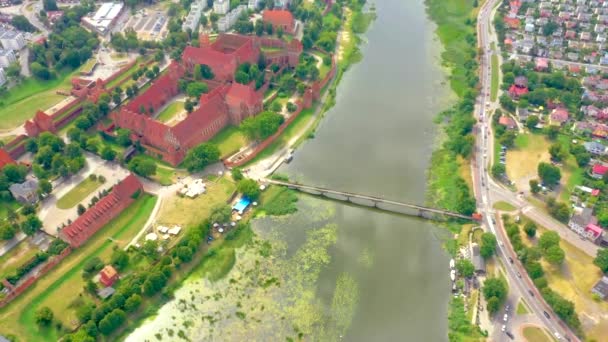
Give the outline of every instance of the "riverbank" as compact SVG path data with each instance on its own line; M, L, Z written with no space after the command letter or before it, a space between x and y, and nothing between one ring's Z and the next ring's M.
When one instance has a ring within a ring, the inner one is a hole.
M443 128L443 133L438 138L438 148L433 152L428 177L427 201L443 208L468 214L476 212L476 202L473 196L469 159L474 145L474 138L471 131L475 121L473 113L478 81L476 55L475 21L477 0L426 0L428 16L437 24L436 33L444 49L441 58L441 63L446 69L449 76L450 87L458 99L451 107L439 114L436 121ZM448 337L450 341L480 341L484 339L480 328L472 323L467 313L462 299L451 297L448 317L449 325ZM455 238L446 242L445 247L454 258L461 246ZM461 227L457 224L449 224L449 229L456 234L461 232Z

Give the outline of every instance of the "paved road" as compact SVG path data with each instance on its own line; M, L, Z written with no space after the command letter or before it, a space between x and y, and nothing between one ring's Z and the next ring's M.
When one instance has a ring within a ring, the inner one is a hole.
M553 64L559 66L559 65L564 66L577 66L587 68L585 67L590 67L603 71L608 71L608 66L603 66L598 64L580 63L581 62L563 60L559 59L545 58ZM524 57L532 59L536 58L536 57L528 55L520 54L513 54L510 56L515 57Z
M488 155L492 155L492 147L491 114L493 109L497 108L498 102L490 100L491 78L491 55L498 52L491 51L492 41L497 46L497 38L492 26L493 10L500 0L488 0L482 7L478 16L478 41L480 48L483 52L480 63L481 73L480 77L481 91L475 113L479 121L475 131L477 135L475 153L472 162L474 189L479 209L483 214L485 228L495 234L499 243L497 251L497 261L504 266L510 289L510 298L521 297L528 303L533 317L526 317L531 321L539 322L553 334L557 332L560 336L568 335L574 341L578 339L567 328L562 326L556 321L555 314L544 302L532 284L522 266L518 261L513 251L501 225L496 225L494 210L492 208L493 199L501 195L505 198L510 191L494 183L488 173ZM491 332L493 341L507 341L511 340L500 329L503 323L502 316L495 321L495 330ZM520 329L512 323L522 323L517 321L511 322L507 321L507 330L515 334L519 334ZM515 310L515 304L511 301L511 311ZM523 340L522 336L517 335L515 340ZM547 318L544 314L545 310L551 318ZM547 226L550 230L553 225Z

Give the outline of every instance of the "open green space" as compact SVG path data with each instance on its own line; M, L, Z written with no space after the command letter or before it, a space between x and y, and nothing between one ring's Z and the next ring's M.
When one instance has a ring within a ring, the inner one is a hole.
M162 122L166 123L168 122L172 119L179 113L181 113L184 109L184 102L179 101L175 101L165 107L165 109L157 116L156 120Z
M0 200L0 218L5 218L8 216L8 212L11 211L15 212L16 211L21 207L20 203L14 200L7 201L5 200Z
M172 168L169 168L163 165L159 165L157 164L156 174L151 177L154 180L160 184L164 186L166 186L170 185L174 183L174 177L176 174L176 170Z
M526 338L528 342L550 342L554 341L544 330L538 327L532 326L528 326L523 329L523 334L525 338Z
M220 151L220 157L223 158L227 157L239 151L240 148L244 147L247 143L247 138L239 127L233 126L228 126L221 131L212 138L209 142L217 145Z
M151 195L143 194L117 217L109 223L83 245L67 257L46 275L41 278L29 289L7 306L0 310L0 329L3 333L15 335L19 341L54 341L58 340L57 332L54 327L42 329L35 323L35 311L42 306L49 306L55 314L55 319L63 322L66 327L75 327L72 321L73 313L66 308L82 289L83 281L81 276L82 268L87 260L96 256L107 260L111 253L114 245L123 248L139 231L148 218L156 202L157 198Z
M319 72L319 79L323 79L331 69L331 65L326 65L325 63L321 63L320 65ZM313 51L312 54L318 57L322 60L327 56L327 54L317 51Z
M111 88L117 85L121 82L126 79L131 79L132 75L139 69L141 64L146 62L145 61L139 58L138 58L137 62L132 65L134 66L132 66L119 76L117 77L106 85L106 88L110 89Z
M32 77L22 80L19 84L0 96L0 130L12 129L24 123L25 120L32 118L38 109L46 110L66 97L55 93L58 89L68 91L71 87L71 79L80 69L73 71L65 71L59 74L56 78L46 81L39 80Z
M501 201L499 201L495 203L494 202L493 207L494 209L504 211L513 211L517 208L507 202Z
M15 272L17 268L23 265L32 258L34 257L39 250L37 248L30 246L29 239L25 239L16 246L14 247L8 252L0 257L0 264L2 267L0 273L0 279L3 279Z
M525 303L523 299L520 299L517 306L516 312L518 315L522 315L527 314L530 312L528 307L526 303Z
M491 86L490 97L491 101L495 101L497 97L499 85L499 68L498 55L494 54L493 54L491 58Z
M92 193L99 187L103 184L98 179L94 180L87 178L84 180L75 187L68 192L57 201L56 206L60 209L68 209L74 207Z
M81 71L84 73L90 73L92 72L94 67L96 66L97 62L96 58L92 57L94 58L91 58L82 66Z

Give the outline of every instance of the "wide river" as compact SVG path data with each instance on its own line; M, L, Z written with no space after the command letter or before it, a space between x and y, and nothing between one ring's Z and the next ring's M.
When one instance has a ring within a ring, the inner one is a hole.
M234 269L222 280L211 282L195 273L176 294L176 299L161 308L158 315L144 324L126 339L132 341L177 339L178 332L195 341L252 340L260 341L294 339L301 333L308 340L382 341L447 341L447 311L450 289L448 258L441 246L442 230L425 221L312 198L301 195L297 212L289 217L256 219L253 224L258 247L270 240L271 254L252 248L238 252ZM423 0L381 0L375 3L378 17L363 38L368 42L362 46L363 60L346 72L338 88L335 107L329 110L313 138L296 150L294 161L278 170L304 183L424 204L430 156L438 134L433 117L447 105L450 95L439 61L440 47L434 36L435 26L426 16Z

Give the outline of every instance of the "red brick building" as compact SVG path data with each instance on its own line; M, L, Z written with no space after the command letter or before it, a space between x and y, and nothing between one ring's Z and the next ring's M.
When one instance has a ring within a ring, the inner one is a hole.
M178 165L183 159L189 149L208 140L229 124L238 125L241 121L262 111L263 107L263 91L255 91L251 85L244 85L232 82L235 72L241 63L257 63L263 46L271 46L279 49L265 56L267 64L275 63L281 66L295 67L302 52L302 44L297 40L287 43L279 40L229 34L221 34L212 44L202 36L200 48L188 46L184 51L181 64L175 61L172 62L167 73L161 77L147 90L111 116L118 127L130 129L133 134L132 138L139 141L149 153L174 165ZM191 72L198 64L205 64L211 68L215 76L214 80L208 81L210 92L201 96L198 107L183 120L172 127L153 119L153 115L164 105L179 93L178 80L186 76L186 70Z
M114 267L110 265L107 265L101 270L100 275L100 283L104 285L106 287L112 286L118 279L118 273Z
M286 33L293 34L295 30L295 22L293 16L291 12L286 10L264 10L262 19L264 23L270 23L275 31L280 28Z
M72 223L60 230L59 237L74 247L78 247L83 244L100 229L118 215L134 201L133 195L139 191L143 191L143 187L140 181L133 175L131 174L114 186L111 192L100 200L93 206L80 216Z
M0 149L0 171L5 165L10 164L14 164L15 162L12 158L4 149Z

